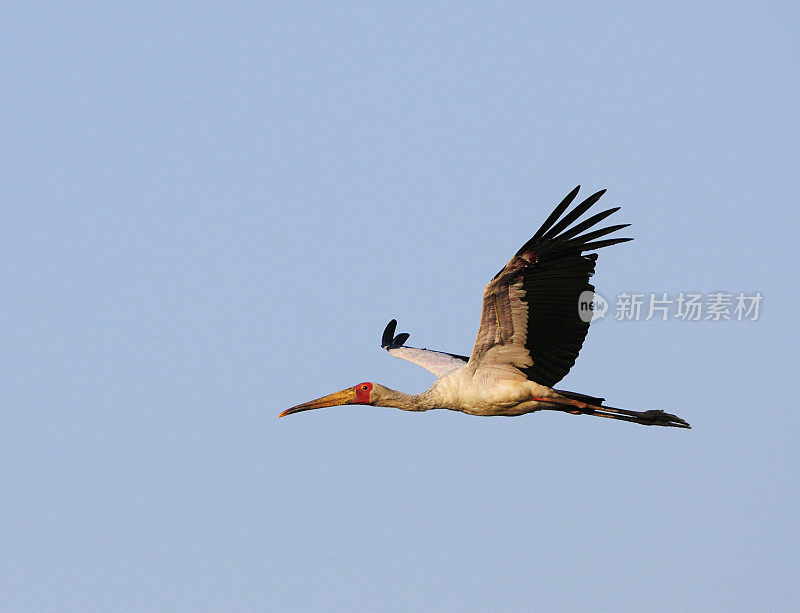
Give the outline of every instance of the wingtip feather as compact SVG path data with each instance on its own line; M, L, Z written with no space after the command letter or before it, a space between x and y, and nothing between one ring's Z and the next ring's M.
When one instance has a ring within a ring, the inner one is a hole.
M580 185L577 185L573 190L566 195L563 199L555 208L526 245L543 236L565 211L573 201L577 195L580 189Z
M392 319L386 326L382 335L381 343L381 347L387 347L391 345L394 338L394 333L396 329L397 323L396 319Z

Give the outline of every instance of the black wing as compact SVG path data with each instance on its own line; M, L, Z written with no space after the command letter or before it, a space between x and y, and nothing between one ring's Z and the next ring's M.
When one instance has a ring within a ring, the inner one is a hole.
M572 226L606 191L597 192L567 212L579 190L577 186L555 209L534 235L486 286L480 328L470 361L476 377L494 380L524 378L552 387L568 373L578 355L590 325L580 317L578 305L581 292L595 292L589 281L594 272L597 253L583 253L633 239L627 238L598 239L630 225L616 225L588 231L620 208L610 208Z

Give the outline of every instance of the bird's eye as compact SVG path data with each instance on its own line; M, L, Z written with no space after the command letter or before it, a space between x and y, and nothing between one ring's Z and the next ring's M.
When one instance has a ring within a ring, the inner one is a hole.
M362 385L361 388L363 390L367 390L367 385Z

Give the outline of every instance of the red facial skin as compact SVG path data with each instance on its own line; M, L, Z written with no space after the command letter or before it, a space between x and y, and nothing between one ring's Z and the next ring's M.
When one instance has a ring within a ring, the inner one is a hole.
M369 382L365 382L357 385L355 387L357 402L364 404L370 404L370 394L373 388L373 384Z

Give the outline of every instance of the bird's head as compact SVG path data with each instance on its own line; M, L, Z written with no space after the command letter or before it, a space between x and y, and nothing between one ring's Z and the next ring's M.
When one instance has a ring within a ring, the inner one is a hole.
M280 417L303 411L340 405L364 405L375 404L383 389L387 389L379 385L368 382L363 382L354 386L290 408L282 412L279 416Z

